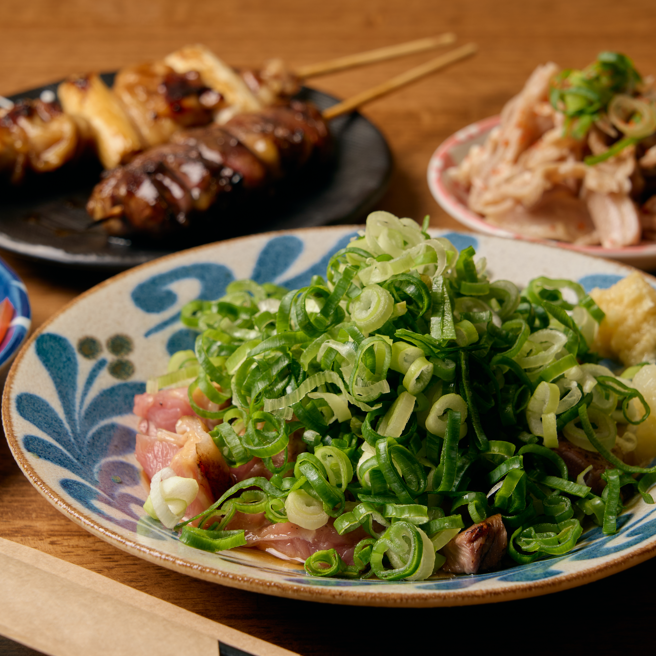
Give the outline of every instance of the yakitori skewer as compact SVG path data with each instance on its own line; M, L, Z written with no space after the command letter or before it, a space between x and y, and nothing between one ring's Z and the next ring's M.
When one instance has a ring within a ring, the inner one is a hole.
M426 51L451 44L455 42L456 36L452 33L445 33L435 37L425 38L404 43L346 56L326 61L308 65L296 69L295 74L299 79L304 80L315 77L387 60L407 55Z
M265 198L280 184L286 184L308 166L325 159L330 149L329 120L473 53L476 47L471 44L421 66L320 113L314 105L297 100L235 115L223 125L215 124L177 132L170 142L145 151L126 165L115 168L95 188L87 206L88 213L113 235L146 235L157 238L177 233L189 226L203 221L202 214L211 207L215 210L211 216L213 222L226 219L249 198Z
M239 113L255 112L292 98L300 88L299 74L304 77L369 63L441 46L454 40L452 33L428 39L424 39L317 64L295 73L287 69L280 60L270 60L257 70L244 69L237 71L217 57L207 47L198 44L186 46L157 61L127 66L118 71L111 89L96 73L73 76L58 85L57 98L51 93L36 100L22 100L15 105L0 97L0 177L8 177L12 183L19 183L28 171L42 173L57 169L86 151L94 150L105 169L111 169L134 158L137 153L167 142L181 129L226 122Z

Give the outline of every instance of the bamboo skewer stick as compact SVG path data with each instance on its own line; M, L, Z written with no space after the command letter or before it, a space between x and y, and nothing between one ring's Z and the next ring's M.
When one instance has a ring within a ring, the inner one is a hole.
M381 48L310 65L304 66L295 71L296 75L301 79L306 79L369 64L424 51L429 50L453 43L457 37L452 33L446 33L436 37L426 38L405 43Z
M322 116L327 121L352 111L366 103L392 92L422 77L472 55L477 51L477 45L470 43L454 50L397 76L379 85L364 91L323 111Z

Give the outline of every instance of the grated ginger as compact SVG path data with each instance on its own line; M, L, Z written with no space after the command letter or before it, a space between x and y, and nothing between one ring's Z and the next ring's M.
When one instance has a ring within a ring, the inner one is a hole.
M593 289L590 295L604 312L606 316L599 326L592 348L603 356L621 362L627 366L644 362L656 362L656 291L638 272L634 272L608 289Z

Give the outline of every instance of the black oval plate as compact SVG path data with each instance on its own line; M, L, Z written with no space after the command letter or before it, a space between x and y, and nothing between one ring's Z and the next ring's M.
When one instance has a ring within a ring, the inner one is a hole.
M93 225L85 210L86 202L100 175L100 166L78 166L34 177L26 184L3 191L3 199L0 205L0 248L34 259L68 266L112 272L126 269L203 241L197 237L191 242L145 244L107 236L100 225ZM299 184L290 192L283 193L256 212L248 212L243 221L230 220L230 227L219 235L225 238L260 232L326 225L333 223L354 223L374 206L382 196L389 180L392 164L391 154L385 138L375 126L357 112L332 120L330 126L335 142L334 156L330 164L321 171L321 180L310 185ZM298 97L309 100L323 110L336 103L338 99L313 89L304 87ZM14 102L22 98L38 98L45 92L56 93L58 82L8 97ZM114 74L104 74L103 79L109 84L113 83ZM214 241L217 235L213 235L206 241ZM263 218L251 218L255 214Z

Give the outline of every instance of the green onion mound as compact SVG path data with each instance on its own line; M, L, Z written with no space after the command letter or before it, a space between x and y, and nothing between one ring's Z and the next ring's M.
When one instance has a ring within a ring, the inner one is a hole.
M628 147L636 144L656 132L656 110L646 85L630 58L620 53L610 52L600 52L596 60L583 70L567 69L560 72L552 82L550 90L550 104L565 116L564 133L578 140L584 139L595 124L606 121L606 131L616 129L618 139L602 153L585 157L584 162L591 167L609 159Z
M628 485L653 504L647 490L656 480L655 470L628 466L611 453L617 436L648 417L649 407L631 383L601 366L589 347L603 313L577 282L537 278L521 293L511 281L489 281L483 260L475 261L473 247L458 252L446 238L432 238L413 221L377 211L369 216L365 233L331 258L325 277L314 276L309 286L294 291L246 280L232 283L221 300L191 302L182 311L182 323L198 331L195 350L174 354L167 375L150 382L150 391L193 378L189 396L198 388L213 402L228 405L215 413L192 404L199 416L220 422L210 435L232 468L260 457L273 476L245 479L231 488L202 515L178 526L184 543L213 552L245 544L244 531L225 530L235 513L265 513L270 522L292 522L315 529L332 520L340 535L361 527L370 537L357 543L353 565L347 565L333 549L314 553L304 565L310 575L422 580L434 574L446 560L439 552L461 529L500 513L509 535L508 554L519 564L570 551L581 536L586 515L610 534L615 532L622 505L620 490ZM599 452L615 466L602 474L607 486L599 497L582 480L571 481L565 463L554 449L563 435L585 449ZM307 449L292 462L288 457L290 436L299 431ZM636 397L647 411L636 412Z

